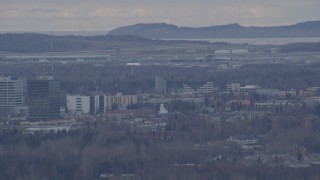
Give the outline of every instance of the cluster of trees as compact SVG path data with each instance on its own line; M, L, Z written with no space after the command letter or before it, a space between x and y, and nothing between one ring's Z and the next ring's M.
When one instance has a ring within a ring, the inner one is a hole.
M89 122L80 129L68 132L24 134L19 130L12 127L0 130L0 178L7 179L96 179L102 174L112 174L117 177L123 174L134 174L135 179L306 179L319 179L319 173L317 167L291 169L283 166L273 167L266 166L258 161L256 165L249 165L240 161L248 152L244 153L238 145L233 143L211 146L205 145L218 141L225 140L229 137L260 137L261 143L266 152L277 153L288 153L288 149L293 143L305 148L309 152L320 153L320 121L317 117L320 113L320 105L310 108L281 105L276 107L264 116L240 117L234 121L228 121L229 115L221 116L221 121L215 121L204 113L192 113L204 107L197 107L194 103L175 101L165 106L174 114L169 116L164 132L142 129L119 122L115 123L109 119L99 120L95 123ZM54 74L61 82L61 86L64 93L76 93L97 90L112 94L117 92L121 92L130 94L148 92L154 92L154 76L158 75L167 74L168 87L172 89L179 88L185 83L191 86L199 86L207 81L212 81L223 91L227 82L239 82L243 84L259 84L266 87L284 89L296 88L301 89L310 86L318 86L320 82L320 74L318 65L300 67L288 65L249 65L239 69L226 72L216 72L211 68L183 68L154 66L144 67L135 67L107 65L98 67L85 64L70 65L56 65ZM17 65L3 64L0 68L3 75L25 76L32 79L40 72L49 70L50 66L45 64ZM204 102L205 107L221 108L227 100L222 97L207 97ZM266 97L253 94L250 98L257 101L264 101ZM241 104L235 104L234 110L241 110ZM220 155L226 157L218 161L214 158ZM128 76L128 72L132 72L134 67L133 75ZM299 159L303 160L303 154L300 154Z
M320 51L320 43L318 42L316 43L293 43L281 46L280 51L283 52L287 53L294 52L315 52Z
M193 144L201 144L216 139L221 131L226 136L252 130L244 128L248 125L242 124L243 128L231 124L223 126L223 130L215 131L219 128L210 121L197 116L177 115L170 120L171 129L165 134L158 132L150 132L128 126L124 124L113 123L109 121L88 122L80 129L68 132L62 131L55 133L43 133L25 134L18 130L13 128L0 131L0 177L5 179L96 179L102 174L111 174L115 177L120 177L124 174L132 174L134 179L260 179L319 179L319 173L317 167L305 168L270 167L262 164L257 160L257 165L247 165L238 160L243 156L240 148L235 144L226 149L222 146L206 147L197 147ZM278 138L278 131L271 134L269 138ZM226 157L220 160L213 160L219 155Z
M169 41L153 40L142 37L131 35L114 36L110 35L84 36L80 36L68 35L62 36L42 34L34 33L8 33L6 34L0 34L0 47L1 51L14 52L23 53L46 52L62 52L75 51L98 50L112 50L118 47L124 48L133 47L147 47L161 45L160 46L181 44L186 45L191 44L199 44L200 42L180 41ZM200 44L207 44L209 43L204 42Z
M238 82L242 85L251 84L257 84L263 87L281 89L279 90L300 89L304 89L311 86L319 86L320 82L320 78L319 65L307 65L303 66L287 65L247 65L237 70L223 71L214 71L214 68L186 68L159 66L138 67L122 66L116 66L109 64L100 67L84 64L76 64L68 65L54 64L54 74L57 79L61 81L62 88L68 93L95 90L103 91L107 93L113 94L117 92L122 92L128 94L154 92L154 77L158 75L166 75L168 89L171 90L181 89L184 84L197 88L207 81L214 82L215 86L220 90L225 90L228 83L234 82ZM40 75L47 75L51 70L51 64L24 64L20 66L7 64L3 64L0 68L2 75L8 75L25 76L30 79ZM127 76L133 72L133 75Z

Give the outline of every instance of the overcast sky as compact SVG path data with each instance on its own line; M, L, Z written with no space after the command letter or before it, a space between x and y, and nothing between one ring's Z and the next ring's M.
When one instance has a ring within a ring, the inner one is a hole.
M190 26L194 27L238 23L245 26L264 26L287 25L305 21L320 20L320 0L160 0L156 1L150 0L0 0L0 31L108 31L118 27L140 23L162 22L174 24L181 26Z

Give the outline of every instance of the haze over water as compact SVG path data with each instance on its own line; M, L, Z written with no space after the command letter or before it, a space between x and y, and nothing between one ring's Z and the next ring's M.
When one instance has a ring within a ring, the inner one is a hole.
M207 39L169 39L172 40L178 40L203 41L208 41L212 43L222 42L223 43L245 44L256 45L283 45L291 43L305 43L320 42L320 37L293 37L288 38L217 38L211 39L213 38Z

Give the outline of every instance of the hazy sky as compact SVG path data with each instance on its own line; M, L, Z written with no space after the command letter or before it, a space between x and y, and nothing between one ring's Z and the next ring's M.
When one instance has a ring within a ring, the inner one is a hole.
M98 31L107 31L117 27L139 23L162 22L175 24L179 26L190 26L194 27L201 26L219 25L223 24L236 23L247 26L267 26L287 24L293 24L298 22L314 20L320 20L320 0L156 0L58 0L0 0L0 31L85 31L89 30Z

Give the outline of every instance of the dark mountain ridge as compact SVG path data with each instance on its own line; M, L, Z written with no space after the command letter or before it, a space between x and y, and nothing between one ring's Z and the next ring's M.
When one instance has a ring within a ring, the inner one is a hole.
M186 39L191 38L195 39L200 38L272 38L295 37L320 37L320 21L309 21L292 25L284 26L259 27L255 26L247 27L236 24L238 23L232 24L215 26L201 27L179 27L175 25L163 23L142 24L138 24L117 28L109 32L108 35L112 35L116 36L123 35L134 35L154 39Z

